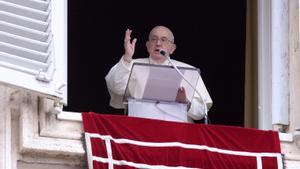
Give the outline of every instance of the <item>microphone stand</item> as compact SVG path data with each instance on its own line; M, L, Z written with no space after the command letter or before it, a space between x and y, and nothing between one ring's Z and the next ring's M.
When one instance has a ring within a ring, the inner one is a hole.
M175 64L174 65L170 58L168 53L163 50L161 50L159 51L161 55L165 56L171 64L175 69L180 76L190 85L201 98L202 101L204 105L204 112L205 114L204 119L204 123L207 124L208 124L208 112L206 103L204 99L198 90L189 82L179 70Z

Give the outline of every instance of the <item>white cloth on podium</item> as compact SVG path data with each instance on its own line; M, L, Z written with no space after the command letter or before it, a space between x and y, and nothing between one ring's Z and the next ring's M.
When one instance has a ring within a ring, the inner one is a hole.
M131 99L128 102L128 116L146 118L162 120L178 122L192 122L192 121L187 115L187 104L177 103L154 102L148 101L142 101Z

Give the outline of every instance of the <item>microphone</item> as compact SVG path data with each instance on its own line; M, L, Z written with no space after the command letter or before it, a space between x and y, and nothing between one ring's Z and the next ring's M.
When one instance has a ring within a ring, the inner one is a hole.
M159 53L164 56L167 57L168 56L167 52L162 49L159 49Z
M206 103L203 96L200 93L193 85L189 82L179 70L175 64L174 65L170 58L168 53L164 50L163 49L159 49L159 53L164 56L165 56L175 69L180 76L190 85L201 98L202 101L204 105L204 114L205 112L204 120L205 124L208 124L208 112Z

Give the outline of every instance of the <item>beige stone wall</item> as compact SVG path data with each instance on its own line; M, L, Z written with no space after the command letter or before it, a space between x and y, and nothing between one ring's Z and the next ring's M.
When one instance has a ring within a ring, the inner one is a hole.
M290 124L287 129L287 133L290 137L290 141L282 141L281 147L283 152L285 155L286 163L289 168L300 168L300 133L294 130L300 128L300 66L299 35L299 0L290 0L289 3L289 58L290 58L288 67L289 69L289 81L290 85L288 89L290 93L289 102L289 118Z
M43 169L57 168L66 169L81 169L86 168L85 152L82 140L82 125L81 121L67 120L61 120L52 112L53 104L51 100L41 98L36 95L21 89L14 89L6 86L0 85L0 169L32 169L36 168ZM74 114L77 116L81 114Z

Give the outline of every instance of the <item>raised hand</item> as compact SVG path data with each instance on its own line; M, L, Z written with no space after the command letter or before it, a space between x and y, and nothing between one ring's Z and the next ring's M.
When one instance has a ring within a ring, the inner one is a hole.
M128 62L131 62L133 55L135 51L135 45L137 40L135 37L131 42L131 36L132 30L128 29L127 29L125 33L124 44L124 50L125 50L124 52L123 59Z

